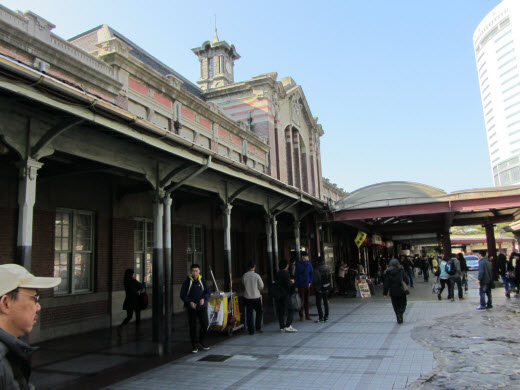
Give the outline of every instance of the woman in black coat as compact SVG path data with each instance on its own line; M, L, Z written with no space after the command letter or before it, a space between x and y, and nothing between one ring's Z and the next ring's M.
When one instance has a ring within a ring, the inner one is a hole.
M139 330L140 322L140 311L141 311L139 299L139 292L143 289L144 285L137 281L134 277L134 271L131 269L127 269L124 276L125 298L123 305L123 310L126 310L127 315L123 322L117 327L117 333L120 338L121 336L121 332L123 327L132 319L133 313L135 310L136 320L136 334Z
M399 324L403 323L403 316L406 309L407 301L406 295L408 291L403 287L403 282L408 285L404 269L397 259L392 259L389 264L387 270L385 271L384 286L384 290L383 295L386 296L389 292L396 317Z

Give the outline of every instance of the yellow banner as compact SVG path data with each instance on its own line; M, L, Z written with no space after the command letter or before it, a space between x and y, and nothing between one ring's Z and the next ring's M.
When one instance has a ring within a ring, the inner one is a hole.
M368 234L359 230L357 235L354 241L358 248L359 248L364 241L367 235Z

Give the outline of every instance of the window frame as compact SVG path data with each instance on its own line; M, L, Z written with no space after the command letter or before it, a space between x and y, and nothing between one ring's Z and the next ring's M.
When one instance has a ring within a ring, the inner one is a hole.
M133 233L134 237L133 258L134 259L133 263L136 280L140 282L145 281L148 286L153 284L153 259L154 237L154 228L153 219L141 217L137 217L133 219L134 223ZM138 251L136 247L136 238L137 228L136 223L139 222L143 223L142 237L143 249ZM137 266L137 254L142 254L142 262L140 267ZM147 258L148 254L150 257L150 272L146 272ZM151 236L149 236L150 228L151 226ZM146 245L150 243L150 246Z
M55 224L54 235L54 275L63 278L59 273L56 275L56 253L67 253L67 275L68 287L67 291L59 291L58 286L54 288L54 296L62 296L86 294L94 292L95 247L95 212L92 211L66 208L57 208L54 217ZM76 289L75 284L74 269L75 265L74 260L77 254L83 254L85 253L90 255L88 288L84 289ZM69 223L68 250L56 249L56 225L58 213L65 213L69 215ZM88 215L90 218L89 237L90 235L90 250L80 250L76 249L76 233L78 229L78 215Z
M200 265L201 269L201 273L205 272L206 259L205 256L206 252L205 243L205 232L204 225L194 224L186 225L186 251L187 271L189 275L191 272L191 265L196 263ZM198 253L191 252L189 247L194 248L195 246L195 230L200 228L200 235L201 251ZM190 243L190 236L192 241Z

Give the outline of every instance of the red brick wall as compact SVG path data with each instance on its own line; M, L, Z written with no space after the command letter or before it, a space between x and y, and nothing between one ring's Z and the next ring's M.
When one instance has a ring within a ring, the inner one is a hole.
M0 264L12 263L14 261L16 254L17 228L18 210L4 207L0 207L0 224Z
M66 323L79 320L86 318L108 314L109 310L109 305L107 301L97 301L95 302L90 302L87 304L78 304L66 306L66 310L62 307L58 307L46 308L40 312L42 329L53 325Z
M124 271L128 268L134 268L134 247L133 243L134 237L134 221L130 219L115 218L112 222L113 226L112 230L113 234L113 245L112 249L113 261L113 291L124 290L123 278L124 280Z

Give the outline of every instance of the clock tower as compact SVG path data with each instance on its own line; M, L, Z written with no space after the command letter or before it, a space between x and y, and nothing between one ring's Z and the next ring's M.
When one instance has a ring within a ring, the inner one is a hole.
M199 57L200 67L200 76L197 82L201 89L206 90L232 84L234 81L234 61L241 57L236 51L235 46L224 41L220 41L218 37L216 27L215 32L212 42L206 41L199 47L191 49Z

